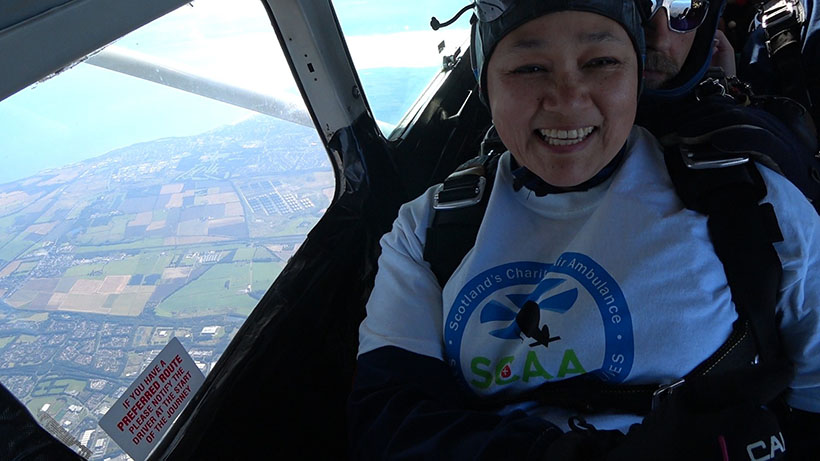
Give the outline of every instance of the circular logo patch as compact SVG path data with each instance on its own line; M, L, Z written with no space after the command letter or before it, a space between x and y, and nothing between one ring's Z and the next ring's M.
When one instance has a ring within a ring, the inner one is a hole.
M533 262L515 262L494 267L477 275L465 284L453 301L444 326L445 354L455 375L478 393L492 392L496 387L515 383L526 386L539 384L545 380L562 379L572 374L591 373L603 381L620 383L629 375L635 355L631 315L621 289L607 271L588 256L578 253L565 253L553 264ZM539 358L548 353L556 355L552 369ZM586 330L575 332L574 324ZM589 316L600 316L599 320Z

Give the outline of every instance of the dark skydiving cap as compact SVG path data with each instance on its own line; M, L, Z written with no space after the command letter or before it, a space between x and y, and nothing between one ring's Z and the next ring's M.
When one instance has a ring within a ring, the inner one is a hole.
M645 42L642 27L643 21L648 17L651 6L649 0L480 0L475 2L477 21L473 26L471 41L471 54L473 69L480 86L480 95L483 102L488 103L486 79L486 69L491 55L501 39L513 30L529 21L546 14L570 10L595 13L610 18L622 26L629 35L638 57L638 77L642 77L645 52Z

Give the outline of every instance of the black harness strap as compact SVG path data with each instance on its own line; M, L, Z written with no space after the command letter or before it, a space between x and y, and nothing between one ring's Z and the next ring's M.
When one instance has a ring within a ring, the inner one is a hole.
M721 347L707 359L678 381L667 384L648 384L640 385L607 383L587 374L559 381L548 382L528 391L512 397L507 396L486 398L475 404L479 407L492 407L533 400L545 405L573 409L583 413L591 413L610 410L636 414L646 414L663 399L685 386L693 391L704 406L714 408L733 403L758 401L762 404L771 400L779 394L785 384L781 378L773 380L767 375L774 367L751 366L757 353L757 349L749 322L739 320L733 326L733 331ZM752 379L766 383L762 386L743 387Z
M766 186L758 170L751 161L733 165L712 164L706 167L698 161L698 154L687 148L678 149L671 147L666 149L665 158L669 172L678 194L687 208L708 216L707 226L717 255L723 264L733 298L740 320L749 320L762 360L770 360L779 353L780 344L775 321L775 309L782 273L782 265L772 244L783 240L773 207L768 203L758 203L767 195Z
M424 252L424 259L428 261L442 288L444 286L469 250L473 247L486 210L498 163L501 153L492 150L463 164L440 185L434 200L434 215L430 226L427 230Z

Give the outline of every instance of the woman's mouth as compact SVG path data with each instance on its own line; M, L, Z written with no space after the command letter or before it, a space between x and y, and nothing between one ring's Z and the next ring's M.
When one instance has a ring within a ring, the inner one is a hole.
M568 130L548 129L540 129L536 131L547 144L557 146L566 146L580 143L586 139L596 128L591 126L582 128Z

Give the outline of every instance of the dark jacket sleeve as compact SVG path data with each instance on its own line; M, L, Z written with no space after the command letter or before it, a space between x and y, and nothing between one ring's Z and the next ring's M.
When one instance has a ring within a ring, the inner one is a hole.
M376 460L444 459L455 460L540 459L547 446L563 433L553 424L518 410L503 416L491 411L470 408L465 392L456 382L446 364L439 360L394 347L384 347L361 355L358 360L356 374L348 405L348 420L351 459Z

